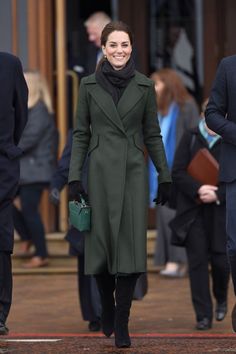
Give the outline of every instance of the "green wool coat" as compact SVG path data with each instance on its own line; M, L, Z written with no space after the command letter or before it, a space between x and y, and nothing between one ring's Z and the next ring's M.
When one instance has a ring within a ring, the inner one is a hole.
M69 182L82 180L82 170L87 153L89 157L88 168L88 189L89 199L92 209L92 223L91 232L85 234L85 274L98 274L108 270L110 274L146 272L146 241L148 198L148 173L144 153L144 144L159 174L159 183L171 181L157 118L157 110L154 86L153 82L143 75L136 71L116 106L110 94L103 89L96 81L94 74L82 79L81 81L77 113L77 125L74 131L71 161L70 165Z

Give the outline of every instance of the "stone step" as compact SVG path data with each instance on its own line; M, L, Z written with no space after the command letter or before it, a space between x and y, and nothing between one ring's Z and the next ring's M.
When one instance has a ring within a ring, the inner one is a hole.
M71 265L74 266L76 258L77 257L75 257L68 255L62 255L64 256L56 255L49 255L49 260L51 265L52 264L54 266L58 266L62 265L63 267L67 266L70 267ZM31 257L31 256L23 256L21 257L12 257L13 267L18 267L22 266L22 264L29 261Z
M25 269L22 264L27 261L31 256L20 256L16 254L19 249L20 244L18 236L16 234L15 241L15 245L14 254L12 258L13 262L13 275L39 274L37 275L46 274L76 274L77 270L77 261L76 257L71 257L68 253L68 242L64 240L64 233L54 233L46 235L49 254L49 258L50 262L48 266L34 269ZM147 237L148 268L148 272L155 272L159 270L153 266L153 255L155 246L156 230L148 230Z
M63 261L61 258L56 259L50 258L50 261L48 266L47 267L43 267L32 269L26 269L22 266L25 260L19 260L13 259L13 275L31 275L33 274L38 275L42 275L49 274L47 275L60 274L76 274L77 272L77 261L76 257L68 257L68 259ZM159 272L159 268L153 265L153 257L148 257L147 262L147 266L148 272L152 273Z
M69 246L68 242L64 239L65 233L52 233L46 235L48 250L50 257L68 257L68 250ZM147 235L147 252L149 256L153 255L154 254L156 235L156 230L148 230ZM17 255L20 248L20 240L18 236L16 234L15 241L15 242L13 258L22 258L22 256Z

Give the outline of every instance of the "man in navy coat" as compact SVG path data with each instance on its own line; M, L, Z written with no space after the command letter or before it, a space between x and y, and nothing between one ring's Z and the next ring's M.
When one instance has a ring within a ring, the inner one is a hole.
M10 54L0 52L0 335L4 335L8 333L8 329L6 326L6 322L10 309L12 298L12 283L11 254L13 251L14 235L14 231L12 215L12 202L15 196L18 184L19 176L19 157L22 153L21 149L17 146L27 121L27 111L28 89L24 77L21 64L18 58Z
M213 85L208 105L206 111L206 122L209 128L222 136L223 140L221 152L220 167L220 180L226 184L226 219L227 243L227 249L235 295L236 295L236 162L235 164L236 158L236 55L225 58L220 62ZM232 326L235 333L236 331L236 305L235 303L232 313Z

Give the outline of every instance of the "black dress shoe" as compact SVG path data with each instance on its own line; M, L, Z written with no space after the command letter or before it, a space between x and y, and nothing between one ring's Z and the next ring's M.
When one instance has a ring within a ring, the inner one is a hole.
M101 327L101 323L100 320L96 320L94 321L90 321L88 327L91 332L96 332L100 331Z
M217 321L221 321L225 318L227 311L227 302L225 301L221 303L218 303L216 304L215 317Z
M196 325L196 329L199 330L207 330L211 328L212 327L212 323L210 319L206 318L202 318L204 319L198 321Z
M0 335L7 335L9 332L9 330L3 322L0 322Z
M236 304L235 304L232 311L231 315L232 327L233 330L236 334Z

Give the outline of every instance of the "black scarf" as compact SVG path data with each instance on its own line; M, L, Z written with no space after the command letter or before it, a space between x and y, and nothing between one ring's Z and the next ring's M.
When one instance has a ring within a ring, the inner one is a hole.
M119 100L128 84L131 79L135 74L135 66L132 57L128 62L125 67L120 70L114 70L108 60L104 60L101 65L96 72L96 79L99 84L109 93L110 93L116 106L118 104Z

